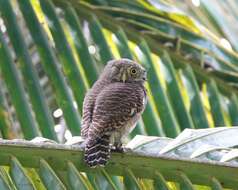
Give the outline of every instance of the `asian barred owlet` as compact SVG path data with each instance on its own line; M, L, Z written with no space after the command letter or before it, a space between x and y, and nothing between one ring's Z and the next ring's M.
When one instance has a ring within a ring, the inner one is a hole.
M135 62L128 59L120 59L118 60L113 60L108 62L99 78L85 96L83 107L83 114L81 135L85 140L86 144L85 149L85 161L89 167L104 166L107 162L110 156L110 145L114 145L117 149L121 148L121 139L129 134L130 131L134 128L144 109L146 104L146 91L144 85L146 78L146 71L142 66Z

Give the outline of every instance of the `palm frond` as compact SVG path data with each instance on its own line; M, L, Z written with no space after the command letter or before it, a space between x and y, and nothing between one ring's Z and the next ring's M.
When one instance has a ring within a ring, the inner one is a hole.
M88 1L62 0L6 1L0 0L0 128L1 136L6 139L19 138L31 139L40 136L62 143L74 136L80 134L81 110L84 95L97 78L106 62L112 59L123 57L133 59L148 68L148 105L137 127L132 133L131 138L136 137L127 145L134 147L124 154L115 153L106 169L92 170L84 166L82 149L77 145L72 146L50 143L39 144L32 142L15 140L11 141L5 140L0 141L0 189L121 189L125 186L129 189L190 189L210 187L214 189L229 188L236 188L236 164L237 150L232 146L238 146L235 139L236 128L212 128L224 126L236 126L238 117L237 88L238 77L237 72L238 56L234 32L236 29L229 24L224 17L218 16L224 14L224 3L212 1L215 6L211 7L208 2L202 1L200 9L195 9L186 1L187 13L192 15L203 24L211 29L211 32L188 15L171 6L168 2L181 6L178 1L130 1L120 0L104 1L92 0ZM225 46L220 42L224 35L231 42L232 47ZM233 20L235 14L236 4L229 1L228 5L232 8ZM135 136L138 134L162 137L155 137Z

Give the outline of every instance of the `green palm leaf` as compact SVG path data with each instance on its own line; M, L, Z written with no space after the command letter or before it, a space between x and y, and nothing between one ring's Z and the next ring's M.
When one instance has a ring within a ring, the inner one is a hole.
M48 0L12 1L0 0L0 136L5 139L24 138L30 140L37 136L47 137L42 144L20 140L0 140L0 189L164 189L203 189L209 186L213 189L236 188L238 183L235 177L236 171L237 144L234 136L237 128L213 128L237 125L238 111L237 95L238 67L238 58L234 22L237 18L237 3L226 1L231 10L230 18L234 21L230 24L224 16L225 4L221 1L200 1L200 7L194 8L190 1L184 0L186 9L182 12L174 7L181 7L181 2L170 0L158 1L92 0L88 1L62 0ZM143 115L132 134L128 146L132 149L124 154L114 153L108 166L104 169L89 169L84 165L82 148L76 145L61 145L72 136L80 134L81 113L84 95L96 80L107 61L121 57L133 59L148 68L148 104ZM135 136L139 134L162 137ZM62 144L54 144L47 138ZM193 18L203 24L198 24ZM208 27L212 32L203 27ZM230 46L226 39L230 40Z

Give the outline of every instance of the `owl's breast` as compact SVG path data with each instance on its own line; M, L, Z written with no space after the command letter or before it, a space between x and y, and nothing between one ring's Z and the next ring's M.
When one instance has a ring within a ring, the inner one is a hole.
M111 142L118 142L122 140L120 139L125 139L130 133L135 128L138 121L140 119L141 113L136 113L135 115L122 126L121 126L115 130L111 133Z

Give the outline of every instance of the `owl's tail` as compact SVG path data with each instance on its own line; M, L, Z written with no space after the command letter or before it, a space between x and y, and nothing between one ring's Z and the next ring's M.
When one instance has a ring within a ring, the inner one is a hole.
M110 151L109 142L110 138L108 135L104 135L100 137L96 137L95 139L87 141L85 149L85 161L89 167L93 168L97 166L105 166L110 157Z

